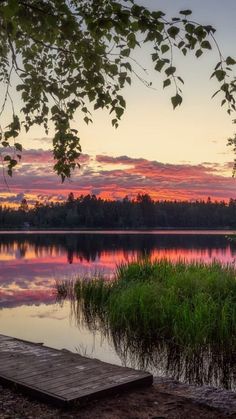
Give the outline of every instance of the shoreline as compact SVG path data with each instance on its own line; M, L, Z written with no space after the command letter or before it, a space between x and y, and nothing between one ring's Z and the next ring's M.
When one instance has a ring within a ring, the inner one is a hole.
M34 233L39 234L55 233L60 234L105 234L119 234L126 235L124 234L136 235L140 234L155 235L169 235L173 234L194 235L192 234L204 235L208 234L213 235L225 235L229 234L233 235L236 234L236 230L219 228L220 229L204 229L190 228L186 229L182 228L150 229L80 229L61 229L63 228L57 229L50 228L48 229L42 229L38 228L32 229L0 229L0 234L30 234Z
M1 401L0 402L0 419L5 419L9 418L14 419L21 417L25 419L30 419L36 417L43 419L66 418L97 419L107 419L134 418L138 419L155 418L177 418L212 419L236 418L236 393L228 390L223 390L204 386L200 387L185 384L166 378L154 378L154 383L152 387L145 388L141 388L135 391L120 393L112 397L108 397L81 405L76 405L72 408L64 410L52 405L43 403L35 399L27 397L15 389L0 386Z

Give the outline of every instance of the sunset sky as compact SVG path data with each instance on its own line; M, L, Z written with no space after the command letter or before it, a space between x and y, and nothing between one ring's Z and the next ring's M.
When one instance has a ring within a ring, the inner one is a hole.
M7 185L0 173L0 204L16 205L25 196L32 205L37 200L63 200L71 190L76 196L89 193L112 199L122 198L126 195L133 197L140 193L148 193L156 199L206 199L209 195L213 199L223 199L236 198L236 180L232 178L232 163L234 159L233 153L227 146L227 138L233 135L235 128L225 109L220 108L220 98L211 99L212 94L217 90L217 84L209 79L218 59L216 51L210 52L198 60L190 56L186 58L176 52L176 64L178 71L185 81L183 105L174 112L170 103L171 89L162 90L163 77L153 71L150 57L151 49L146 46L134 56L148 71L146 79L153 82L154 89L148 89L138 80L133 79L132 86L123 92L127 102L127 109L117 131L111 126L110 117L105 111L95 111L93 125L88 126L82 122L78 112L74 124L79 128L83 153L81 160L81 169L76 171L72 179L63 184L52 171L53 162L50 150L53 131L46 137L42 129L35 127L27 134L22 133L20 138L25 148L23 161ZM193 10L194 20L204 24L211 24L217 29L216 37L225 56L236 56L235 42L236 38L236 0L208 0L204 1L190 0L139 0L138 3L154 9L165 10L168 16L176 16L179 10L189 8Z

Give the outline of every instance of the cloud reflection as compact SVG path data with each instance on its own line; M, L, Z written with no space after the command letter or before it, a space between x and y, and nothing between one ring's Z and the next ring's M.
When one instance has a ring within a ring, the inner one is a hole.
M190 235L177 234L173 235L121 235L117 234L99 235L88 235L84 234L68 235L61 234L53 235L11 235L1 235L0 244L0 308L17 306L25 304L30 305L49 304L55 301L54 289L56 280L65 279L71 279L77 276L92 276L95 272L110 276L114 271L117 264L145 256L155 259L167 258L173 261L183 259L187 261L200 260L210 263L214 260L219 260L224 263L233 263L236 255L236 250L233 244L228 242L224 236Z

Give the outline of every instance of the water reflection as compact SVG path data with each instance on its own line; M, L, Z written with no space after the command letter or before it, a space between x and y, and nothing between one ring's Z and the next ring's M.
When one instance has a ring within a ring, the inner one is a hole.
M116 265L121 262L139 258L146 254L152 259L160 259L164 257L175 261L181 258L187 261L194 260L201 260L205 262L210 262L215 259L225 263L233 263L236 255L236 247L234 243L228 241L223 234L213 234L213 232L202 234L195 232L182 232L159 234L141 234L119 234L115 233L105 234L95 234L77 233L67 234L62 232L43 234L31 233L29 234L0 234L0 307L11 307L23 304L47 304L53 301L52 289L56 280L74 277L79 274L88 276L89 273L100 272L104 275L111 275Z
M236 255L236 245L226 240L224 234L202 234L194 233L138 234L90 234L67 234L62 232L42 234L32 233L28 234L0 234L0 309L0 332L28 340L41 341L52 347L65 347L71 351L89 341L85 350L90 354L93 348L93 356L108 362L119 363L121 358L123 364L151 370L157 375L167 375L186 381L200 384L209 383L227 388L236 387L235 354L213 351L208 348L200 353L193 354L187 353L180 349L160 342L150 342L144 337L138 340L126 335L120 335L109 329L104 317L96 317L80 312L75 306L71 314L80 330L68 322L69 314L65 303L61 309L55 305L55 279L70 279L78 275L86 276L96 271L109 276L114 270L117 263L138 258L148 254L151 259L168 258L172 260L182 259L209 262L216 259L224 263L233 263ZM96 344L93 343L94 330L96 330ZM100 341L101 333L103 337L102 345ZM84 329L80 331L83 323Z
M183 382L201 386L206 385L227 389L236 390L236 353L234 349L228 348L214 348L209 346L196 350L175 345L172 342L160 341L157 335L156 339L150 339L147 330L147 335L138 336L128 328L126 330L118 331L114 330L109 323L106 312L82 305L71 295L71 318L76 324L78 328L85 327L92 333L99 331L102 335L114 349L121 360L122 365L143 370L148 370L156 376L167 376ZM63 300L59 301L63 306Z
M45 235L47 234L0 234L0 260L16 259L41 259L46 257L55 259L66 257L67 262L72 263L78 261L94 262L106 255L112 252L121 253L125 259L133 255L141 257L145 255L152 257L156 257L164 251L167 257L172 257L177 254L183 258L188 257L195 259L211 259L215 257L226 258L230 261L236 254L236 247L234 243L228 242L223 234L213 235L212 232L203 234L198 234L198 232L186 233L156 234L119 234L115 233L105 234L88 234L84 233L78 234L67 234L61 233Z

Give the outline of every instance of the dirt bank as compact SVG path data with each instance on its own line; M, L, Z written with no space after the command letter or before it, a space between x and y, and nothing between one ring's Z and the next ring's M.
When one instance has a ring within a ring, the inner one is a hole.
M226 399L226 409L224 403L220 401L220 397L225 400L224 394L220 392L217 399L217 389L214 396L212 391L206 389L205 393L200 390L200 393L194 392L194 388L176 383L168 381L156 380L153 386L148 388L116 396L112 398L105 398L101 400L90 402L86 405L82 406L77 406L69 410L58 409L52 406L27 398L15 390L5 388L0 386L0 419L42 419L72 418L91 419L123 419L127 418L138 419L165 419L180 418L213 419L236 418L236 409L234 412L234 401L236 403L236 396L229 392L229 403ZM204 403L204 394L206 399Z

